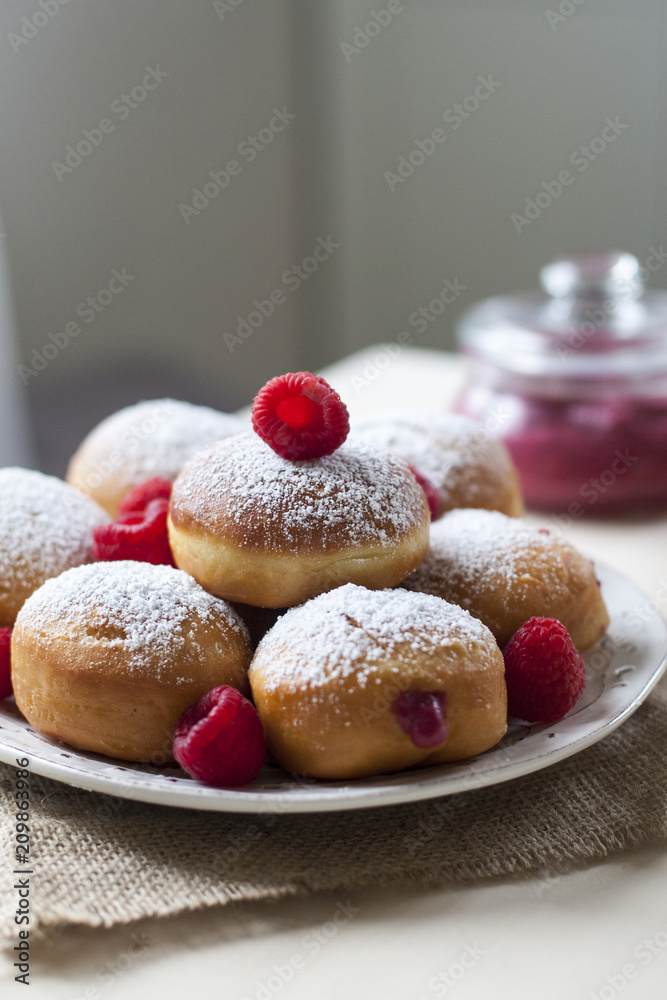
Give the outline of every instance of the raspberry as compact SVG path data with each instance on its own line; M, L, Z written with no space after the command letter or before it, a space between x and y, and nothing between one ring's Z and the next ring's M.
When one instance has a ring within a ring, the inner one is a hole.
M10 654L12 628L8 627L0 627L0 700L9 697L12 693Z
M123 517L127 514L144 511L150 501L157 499L170 499L173 484L169 480L159 477L155 477L135 486L126 493L119 507L119 516Z
M409 736L415 746L425 749L440 746L446 741L449 732L445 720L446 694L438 692L405 691L398 695L392 706L400 726Z
M410 470L425 494L431 514L431 520L434 521L438 519L440 512L440 500L438 492L436 488L432 482L417 471L415 467L409 464Z
M554 722L560 719L575 705L585 688L585 670L583 661L564 625L559 620L533 616L521 626L510 639L504 651L509 715L531 722Z
M192 777L216 787L226 787L247 784L257 778L266 756L263 729L254 706L235 689L223 684L206 693L197 704L186 710L176 726L173 748L174 758Z
M144 511L125 514L115 522L95 528L93 532L95 559L102 561L128 560L143 561L156 564L175 565L169 544L167 530L167 516L170 502L162 497L148 502Z
M344 442L349 431L349 415L346 407L337 393L321 378L309 372L300 372L276 377L269 381L260 391L255 398L252 411L252 424L255 431L271 448L284 458L294 460L315 459L332 453Z

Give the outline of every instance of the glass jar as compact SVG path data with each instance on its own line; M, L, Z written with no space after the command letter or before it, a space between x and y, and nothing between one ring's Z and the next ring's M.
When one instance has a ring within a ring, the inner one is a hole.
M570 517L667 504L667 292L643 292L643 279L648 273L631 254L622 253L581 255L551 264L540 272L545 294L487 299L464 314L458 333L460 347L471 359L470 378L455 409L479 420L506 444L517 464L527 505L543 509L568 511ZM649 261L663 262L656 251Z

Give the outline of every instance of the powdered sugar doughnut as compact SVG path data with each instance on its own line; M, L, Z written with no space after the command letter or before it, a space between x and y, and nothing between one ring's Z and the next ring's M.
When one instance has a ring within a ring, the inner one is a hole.
M121 501L130 488L156 475L173 481L188 460L202 448L217 440L244 431L248 425L235 417L209 408L171 399L161 399L142 402L122 409L104 420L88 434L70 461L67 476L68 483L92 497L115 518Z
M491 748L506 732L507 706L503 658L489 629L465 611L438 598L402 590L374 591L348 584L287 612L260 642L248 674L269 747L281 765L289 771L314 777L343 780L464 758Z
M93 528L110 520L105 511L93 501L55 477L22 468L8 467L0 469L0 626L12 626L22 603L44 582L70 568L91 561L93 557Z
M364 418L353 424L351 438L379 447L388 448L401 456L436 488L440 501L439 515L455 507L497 509L510 516L520 516L523 512L523 503L516 469L504 445L486 431L482 425L467 417L452 413L438 413L423 411L395 411Z
M406 588L436 595L464 607L489 627L502 648L521 624L534 615L555 618L564 623L578 649L586 649L604 635L609 623L609 617L596 578L593 564L563 539L497 512L478 510L454 510L431 526L431 545L426 559L404 583Z
M160 763L172 759L173 732L180 715L209 690L224 683L246 691L246 672L250 657L248 631L230 606L205 592L190 576L171 567L138 562L101 562L73 569L42 585L22 607L12 635L12 679L17 705L30 723L41 732L81 750L97 752L127 760Z
M199 453L184 469L174 484L170 508L169 537L176 564L194 576L209 591L230 600L267 607L288 607L347 582L357 582L376 589L399 584L420 562L428 546L429 511L423 492L403 461L390 453L347 443L329 456L307 461L291 461L280 457L253 432L221 441Z

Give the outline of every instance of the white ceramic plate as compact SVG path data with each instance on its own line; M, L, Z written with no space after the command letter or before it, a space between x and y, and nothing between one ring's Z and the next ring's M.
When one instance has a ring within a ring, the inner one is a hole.
M573 711L555 725L514 725L499 745L477 757L462 762L344 783L296 780L275 767L266 767L256 783L239 790L215 789L194 781L177 767L154 767L130 764L94 754L79 753L34 731L22 717L11 699L0 703L0 760L16 766L16 757L29 757L32 772L75 786L137 801L208 810L251 813L300 813L373 807L439 797L503 782L542 769L586 748L612 732L641 704L667 667L667 626L645 595L613 569L596 566L612 621L607 636L585 654L587 681L584 694Z

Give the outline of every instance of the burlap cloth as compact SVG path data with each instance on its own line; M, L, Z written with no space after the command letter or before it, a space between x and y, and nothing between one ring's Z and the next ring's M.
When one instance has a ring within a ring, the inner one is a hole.
M561 763L524 778L430 802L352 812L268 817L199 812L137 803L88 792L31 775L32 868L31 899L32 933L68 924L104 926L225 904L231 901L267 899L320 890L348 890L371 886L433 885L534 872L559 872L625 848L667 839L667 696L663 687L617 731L593 747ZM5 871L0 892L0 935L14 939L17 892L13 885L14 808L13 804L14 770L0 766L0 843Z

